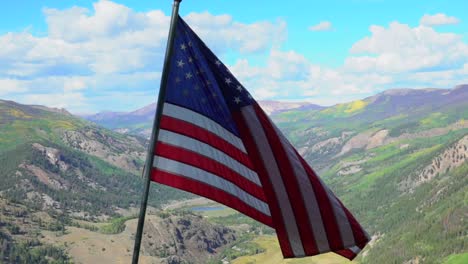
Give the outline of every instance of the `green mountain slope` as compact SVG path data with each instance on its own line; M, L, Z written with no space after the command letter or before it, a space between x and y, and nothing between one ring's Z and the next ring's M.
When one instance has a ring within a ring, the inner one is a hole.
M143 182L140 176L146 153L146 140L136 137L125 136L105 129L73 116L64 110L52 109L40 106L28 106L9 101L0 100L0 263L68 263L72 260L67 255L67 250L60 246L44 243L41 233L46 229L64 235L69 225L80 225L80 220L99 221L120 215L121 210L139 206ZM149 204L157 207L170 201L187 198L189 194L159 185L153 185Z
M326 108L291 108L273 112L272 118L312 166L367 229L374 239L358 258L359 263L458 263L464 260L468 251L467 217L468 211L468 85L462 85L452 89L392 90L365 99ZM6 101L0 102L0 196L15 207L28 208L22 223L15 224L13 209L0 212L0 242L16 240L16 224L25 234L32 234L35 228L59 230L70 223L67 217L94 220L117 215L120 209L135 206L139 198L141 182L139 175L142 167L146 141L137 136L119 134L72 116L65 111L35 106L26 106ZM157 206L170 200L186 198L188 194L154 184L150 197L151 205ZM40 210L48 213L47 223L35 222L33 215ZM60 249L54 248L51 252L64 260ZM37 245L38 250L48 245ZM7 247L14 248L9 241Z
M319 111L291 111L272 116L306 158L373 236L374 240L358 260L364 263L441 263L450 255L468 251L467 236L468 225L466 217L468 213L468 121L468 86L460 86L451 90L409 90L391 91L359 101L335 106Z
M0 163L2 168L0 172L0 191L3 196L12 200L27 204L37 209L46 210L54 210L78 216L91 217L102 215L114 215L118 208L126 208L137 205L140 198L142 182L140 177L145 155L145 140L116 133L75 117L63 111L36 106L27 106L7 101L0 101ZM152 197L151 203L156 206L188 195L156 185L154 191L160 195Z
M124 134L130 134L142 136L146 138L150 137L154 118L156 110L156 103L152 103L142 108L129 112L102 112L90 115L82 115L83 118L104 127L118 132ZM269 114L282 112L291 109L303 110L308 109L324 109L320 106L303 102L294 102L259 101L259 103L265 111Z

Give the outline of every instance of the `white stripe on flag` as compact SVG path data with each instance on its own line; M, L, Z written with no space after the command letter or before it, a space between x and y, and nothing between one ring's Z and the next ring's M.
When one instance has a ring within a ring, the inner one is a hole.
M173 145L185 149L190 150L194 152L212 159L230 168L238 173L248 180L254 183L259 186L261 186L261 183L256 172L255 172L244 165L223 152L203 142L197 140L193 138L166 130L160 129L158 141L164 142L170 145Z
M177 119L185 121L209 131L224 139L225 140L246 154L246 151L241 139L214 121L198 113L185 108L174 105L173 104L165 103L164 105L163 114Z
M232 195L238 198L251 207L252 207L266 215L270 216L269 206L264 202L247 193L236 185L218 176L193 166L183 163L158 156L155 156L153 167L160 169L160 170L179 175L195 180L214 187Z
M254 111L253 106L250 105L245 107L241 108L241 112L245 120L251 135L252 135L260 153L265 169L267 169L280 209L288 237L294 256L305 256L304 250L299 233L298 227L296 223L294 214L277 164L272 152L271 148L267 141L265 133Z
M354 247L347 248L356 254L357 254L362 250L358 247L356 246L352 246Z
M343 246L347 248L356 245L353 234L352 229L344 210L339 202L335 196L329 188L322 182L319 177L320 182L326 191L332 206L336 221L338 225L341 237L343 242Z
M326 244L317 243L320 252L329 251L329 245L322 219L312 186L304 169L292 146L288 143L281 131L273 124L276 132L280 138L284 148L289 152L288 154L291 164L293 164L293 160L291 160L292 155L294 155L294 165L293 167L299 183L301 191L303 197L309 197L311 193L313 198L304 202L307 208L310 220L314 219L312 226L316 240L316 242L323 242ZM323 182L319 177L320 182L326 191L334 212L335 218L337 222L344 247L354 246L355 244L354 236L352 232L351 226L345 213L344 210L334 194L332 192ZM307 201L309 201L316 204L314 206ZM326 247L320 247L324 245ZM272 123L270 119L270 123Z
M281 141L283 148L287 151L287 155L290 162L293 168L302 196L306 209L310 223L319 252L326 252L330 251L327 235L325 229L316 197L311 183L308 176L297 155L293 148L289 143L284 136L274 124L272 124Z

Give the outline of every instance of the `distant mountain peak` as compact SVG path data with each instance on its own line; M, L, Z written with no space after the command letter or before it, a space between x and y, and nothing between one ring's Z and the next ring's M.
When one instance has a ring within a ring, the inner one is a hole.
M380 99L387 97L415 96L419 96L434 95L432 96L448 95L455 96L454 93L458 94L468 92L468 84L462 84L458 85L451 89L437 88L401 88L389 89L381 92L372 96L365 98L366 101L375 102Z
M50 107L39 105L31 105L31 107L38 109L44 110L50 112L63 114L67 115L72 116L72 115L69 111L64 108L60 108Z
M455 90L463 90L467 89L468 91L468 84L461 84L456 86L452 89Z
M258 102L264 111L268 114L273 114L289 110L297 109L318 110L324 108L324 107L307 102L289 102L279 101L267 100L263 100Z
M32 108L41 110L54 113L58 113L70 116L72 116L73 115L64 108L49 107L41 105L25 105L18 103L14 101L8 100L4 100L0 99L0 103L20 108L24 108L24 107L28 108Z
M149 114L149 113L154 115L154 114L156 110L157 105L156 103L152 103L148 105L131 112L129 114L133 115L137 115L142 116L140 115L145 115Z
M422 88L418 89L406 88L394 88L396 89L392 89L386 90L376 95L382 95L380 94L386 95L390 95L401 96L414 93L429 92L442 91L444 92L450 89L434 88Z

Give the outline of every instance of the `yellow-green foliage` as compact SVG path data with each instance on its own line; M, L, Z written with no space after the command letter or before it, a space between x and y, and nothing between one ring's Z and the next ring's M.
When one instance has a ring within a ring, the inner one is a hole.
M448 257L444 263L445 264L464 264L468 263L468 253L464 253L462 254L452 255Z
M424 126L431 127L436 127L440 126L444 124L444 120L448 118L447 116L439 112L434 112L436 113L431 113L430 115L423 119L421 119L420 124Z
M352 262L340 256L333 253L329 253L317 256L297 259L283 259L283 257L276 236L260 236L252 241L267 251L256 255L250 256L244 256L236 259L231 263L236 264L244 264L255 263L274 264L319 264L334 264L347 263L351 264L357 262Z
M362 100L356 100L358 101L354 101L350 103L349 102L347 109L345 109L345 112L348 113L353 113L361 110L365 108L368 104L369 103Z
M237 211L234 210L227 207L226 208L218 210L210 210L199 212L199 213L205 217L209 218L218 217L222 217L232 215L236 213Z
M362 112L369 103L365 101L361 100L357 100L350 103L339 104L333 107L328 108L320 112L322 113L322 114L335 116L335 117L352 115L353 114L360 112Z
M113 219L109 224L101 226L99 229L100 232L104 234L117 234L122 232L125 228L125 222L134 218L136 218L136 216L129 216L127 217L121 217Z
M69 121L62 120L58 120L51 123L51 127L54 128L61 128L67 130L72 130L76 128L76 125Z
M363 190L367 188L372 184L379 178L382 177L391 172L397 171L404 168L417 161L421 157L430 153L434 153L438 150L444 146L441 145L434 145L434 146L417 151L406 156L404 158L397 162L385 167L383 166L377 170L369 174L365 175L359 183L353 187L359 190ZM381 157L377 157L369 161L382 161ZM388 154L383 156L387 158L394 155Z
M25 113L19 110L15 109L9 109L7 110L7 114L9 114L11 116L18 118L29 119L33 117L29 115L28 115Z

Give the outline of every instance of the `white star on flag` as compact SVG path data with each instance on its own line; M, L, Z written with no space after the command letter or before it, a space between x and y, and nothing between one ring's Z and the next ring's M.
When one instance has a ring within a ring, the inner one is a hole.
M371 239L356 219L324 183L278 128L250 95L246 89L218 58L187 25L182 18L178 17L175 37L168 72L168 81L163 88L167 88L159 108L161 116L160 127L152 153L151 170L151 180L203 196L228 206L258 221L275 229L283 256L287 258L311 256L329 252L333 252L352 260ZM194 63L189 63L190 57L194 58ZM189 41L194 42L191 47Z

